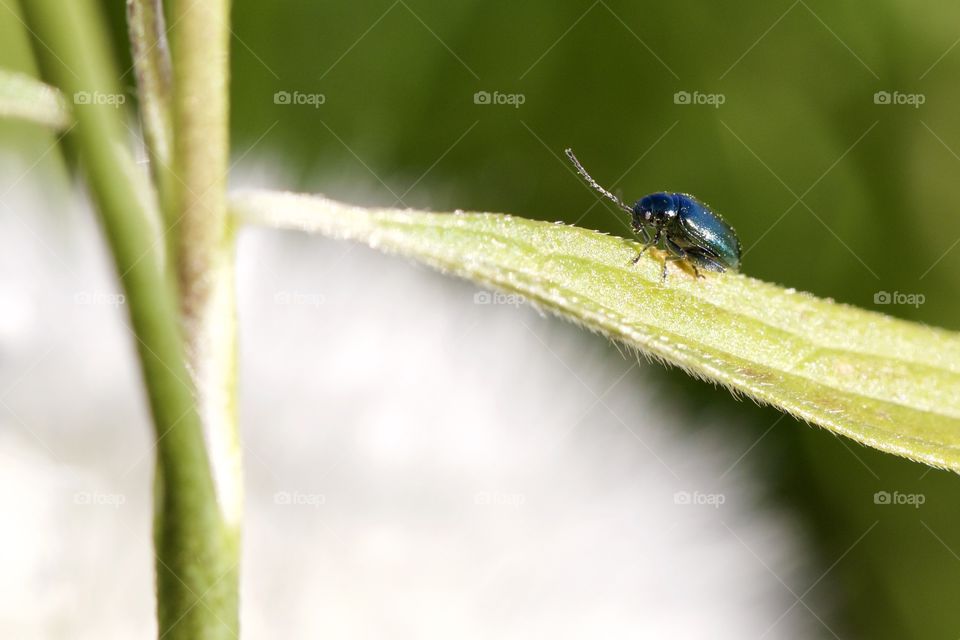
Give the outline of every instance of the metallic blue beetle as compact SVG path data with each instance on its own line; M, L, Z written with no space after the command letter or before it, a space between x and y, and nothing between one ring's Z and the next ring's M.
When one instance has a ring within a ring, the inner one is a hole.
M578 171L592 187L632 216L632 229L643 237L645 245L633 261L634 265L651 245L664 249L671 254L664 260L662 278L666 279L667 261L685 260L691 265L696 275L701 278L700 269L722 272L728 269L736 272L740 267L741 246L735 231L723 218L693 196L681 193L661 192L650 194L637 201L632 208L627 206L614 195L599 185L586 171L570 149L565 151Z

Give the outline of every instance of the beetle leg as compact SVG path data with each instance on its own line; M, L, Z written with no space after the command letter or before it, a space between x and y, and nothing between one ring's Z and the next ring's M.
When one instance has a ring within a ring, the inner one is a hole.
M676 261L687 260L687 263L692 267L697 278L703 278L695 263L689 259L688 253L684 249L668 238L666 240L666 246L672 255L666 257L663 264L662 281L666 279L666 267L667 261Z
M648 229L643 224L634 227L634 231L640 234L644 240L644 244L651 244L651 238Z
M688 253L691 264L696 267L698 262L702 267L719 272L723 272L727 270L727 267L712 256L700 253L695 255Z
M661 234L661 229L658 227L655 237L651 240L648 230L645 227L641 226L636 229L640 232L644 240L644 246L632 261L634 265L639 261L645 251L651 247L657 245L659 242Z

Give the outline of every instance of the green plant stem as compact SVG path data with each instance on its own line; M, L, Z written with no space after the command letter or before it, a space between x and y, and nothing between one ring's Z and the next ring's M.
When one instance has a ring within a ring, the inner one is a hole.
M171 105L172 95L172 75L161 0L127 0L127 16L132 55L136 72L139 104L145 143L151 163L151 169L160 199L161 208L168 225L172 224L176 218L174 202L174 177L171 168L173 140Z
M23 74L0 69L0 117L18 118L57 129L65 129L74 121L64 96L57 89Z
M161 634L172 628L169 638L213 637L222 632L238 633L238 573L242 493L241 461L236 408L236 332L234 279L234 235L226 214L226 186L228 167L229 0L172 0L169 7L173 94L171 106L174 136L173 143L175 269L179 286L179 298L187 364L194 383L209 456L224 540L217 559L228 562L204 598L214 611L190 608L193 594L181 585L175 572L158 571L159 617Z
M186 367L173 272L166 260L159 212L153 195L125 143L128 138L119 109L107 104L75 104L76 126L71 133L86 173L126 295L157 438L157 468L155 534L157 564L157 591L160 632L166 639L236 637L237 611L235 577L237 548L234 534L224 525L205 448L203 429L195 401L195 387ZM94 0L31 0L23 5L31 27L43 44L36 47L53 82L68 95L83 92L118 95L113 81L116 75L101 44L107 41Z

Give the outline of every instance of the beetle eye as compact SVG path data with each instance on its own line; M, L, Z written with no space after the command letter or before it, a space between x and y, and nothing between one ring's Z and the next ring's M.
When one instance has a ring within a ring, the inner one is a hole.
M648 211L646 211L644 215L645 219L649 221L651 218L651 213L648 209Z

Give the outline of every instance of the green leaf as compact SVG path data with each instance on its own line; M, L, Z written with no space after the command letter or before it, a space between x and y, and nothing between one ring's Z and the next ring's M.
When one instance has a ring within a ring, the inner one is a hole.
M638 243L577 227L488 213L439 213L354 207L320 197L252 190L234 195L231 208L240 221L273 227L299 229L362 242L385 251L411 257L449 273L522 296L538 306L702 378L883 451L960 472L960 334L907 322L728 272L697 279L680 267L670 267L666 282L661 282L662 254L645 255L635 267L631 262L638 250Z
M60 91L29 76L0 69L0 117L6 117L22 119L57 129L66 129L72 121L72 117L69 106Z

